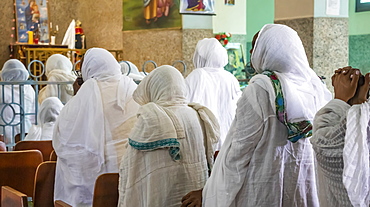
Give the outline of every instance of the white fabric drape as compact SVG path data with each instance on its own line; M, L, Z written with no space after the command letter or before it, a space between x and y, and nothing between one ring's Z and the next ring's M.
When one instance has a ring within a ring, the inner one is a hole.
M310 140L314 149L316 161L317 187L319 196L320 206L324 207L339 206L351 206L347 191L343 183L343 155L344 139L346 131L346 116L350 106L348 103L338 99L333 99L316 113L313 128L313 135Z
M217 158L211 175L203 190L203 205L207 207L242 206L305 206L310 207L319 205L316 184L313 151L309 139L305 138L293 143L287 140L288 132L286 126L279 121L276 114L275 97L275 92L270 79L263 75L257 75L250 82L249 86L244 89L243 94L237 105L236 116L231 126L225 141ZM286 26L278 25L267 25L260 31L252 57L253 66L260 72L268 69L277 73L281 81L285 96L285 88L298 84L291 74L295 74L302 84L316 90L316 94L306 92L297 89L295 96L301 98L305 97L302 107L295 110L288 110L288 117L294 120L307 120L312 121L314 113L329 100L330 93L322 85L315 85L316 81L312 71L308 66L303 47L296 32ZM284 98L287 105L291 105L296 99L289 95ZM308 111L312 116L305 117L304 109ZM307 83L300 76L306 77L312 83ZM285 51L285 57L279 56ZM278 60L273 54L282 58ZM282 70L287 66L290 70Z
M120 61L121 69L122 74L127 75L127 73L129 77L135 80L140 80L140 81L146 76L142 74L141 74L138 69L136 65L129 61L122 61L121 63Z
M71 49L75 49L75 23L76 25L74 18L69 25L62 41L62 45L68 45L68 48Z
M59 54L54 54L48 58L45 68L45 74L48 80L52 82L55 81L62 82L75 81L76 77L72 72L73 65L69 59L63 55ZM41 104L45 98L50 97L59 97L63 103L67 103L71 99L74 94L72 84L62 85L59 86L55 84L49 84L40 90L39 95L39 104Z
M184 80L180 72L171 66L161 66L153 71L142 80L134 94L134 98L141 106L138 112L138 120L130 135L130 144L120 166L119 206L181 206L181 199L186 193L203 187L208 176L207 159L205 148L206 143L205 138L213 145L218 140L217 119L206 110L202 111L203 118L199 116L196 110L187 106L187 102L185 97L186 89ZM170 154L171 146L178 149L178 160ZM212 139L203 132L203 127L209 131L214 130ZM169 142L178 143L169 146ZM198 110L204 110L199 105Z
M37 141L42 140L52 140L54 125L54 124L58 117L64 105L62 103L58 98L54 97L49 97L44 100L40 106L37 116L38 121L38 125L33 125L30 130L28 134L25 138L25 140L33 140Z
M300 39L296 32L287 26L276 24L266 24L261 30L256 41L251 58L251 62L255 70L259 73L261 73L265 70L269 70L275 72L281 82L286 105L287 117L289 122L297 122L305 120L313 120L315 113L331 99L332 95L321 81L317 75L309 66L304 48Z
M214 38L207 38L198 42L193 58L193 62L196 68L185 79L187 86L187 98L189 102L199 103L205 106L211 110L217 118L220 125L220 140L217 147L218 151L225 139L227 133L235 116L236 105L237 101L241 95L240 87L237 79L229 72L223 69L223 68L228 62L226 49Z
M370 175L369 154L370 128L369 130L370 112L370 106L368 101L362 104L352 106L349 110L347 116L347 128L344 139L343 158L343 182L348 194L349 199L354 207L365 207L370 205Z
M13 113L20 113L21 110L19 106L21 98L20 95L23 90L24 105L23 112L26 113L35 113L35 92L31 85L22 85L24 86L16 85L4 85L2 90L0 90L0 95L1 103L0 110L4 110L1 115L3 119L0 119L0 125L10 124L15 126L6 126L4 131L4 127L0 127L0 133L4 135L6 143L9 143L11 139L13 139L15 135L21 133L21 127L19 123L20 121L20 116ZM19 60L11 59L6 61L2 69L1 77L3 81L25 81L29 78L29 73L23 64ZM24 132L27 133L34 122L35 123L35 115L25 115L24 119L25 127Z
M73 206L91 206L93 190L95 181L98 176L103 173L114 173L118 172L118 166L122 157L125 152L128 135L136 120L135 116L139 107L139 105L133 101L132 94L137 87L133 80L121 74L120 65L108 51L98 48L88 49L85 55L82 67L82 75L85 82L83 84L76 95L67 103L61 112L54 128L53 141L53 146L58 156L55 185L54 199L65 201Z

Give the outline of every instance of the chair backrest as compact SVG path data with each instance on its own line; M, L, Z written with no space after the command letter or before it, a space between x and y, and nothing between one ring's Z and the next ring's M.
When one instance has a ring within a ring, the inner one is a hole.
M54 161L47 161L40 164L37 169L35 178L35 182L33 198L33 206L36 207L49 207L54 205L54 190L55 176L56 162Z
M17 143L16 144L14 148L15 151L24 150L28 150L35 149L40 150L43 156L43 161L49 161L51 152L54 150L52 146L52 141L50 140L47 140L43 141L21 141Z
M0 186L9 186L25 194L30 197L33 196L34 185L34 181L37 167L42 161L42 153L38 150L28 150L24 151L20 151L0 152Z
M54 204L54 207L72 207L72 206L60 200L56 200Z
M15 143L19 142L20 140L21 142L21 134L19 133L17 134L16 134L14 138L15 138ZM23 136L25 136L29 133L25 133L25 135Z
M28 207L27 197L28 196L8 186L2 186L1 191L1 205L5 207Z
M50 159L48 160L53 161L57 161L57 155L55 151L56 150L53 150L50 155Z
M119 195L118 194L118 190L119 174L117 173L108 173L104 174L101 174L97 179L95 183L93 199L93 207L117 207Z

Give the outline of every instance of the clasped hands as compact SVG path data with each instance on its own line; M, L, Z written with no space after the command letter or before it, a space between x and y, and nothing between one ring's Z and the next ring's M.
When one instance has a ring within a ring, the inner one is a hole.
M332 84L334 87L335 99L339 99L344 101L351 105L357 104L361 104L367 101L369 89L370 73L366 74L363 79L359 81L361 74L360 70L348 66L346 67L337 69L332 77ZM360 83L363 82L363 84Z

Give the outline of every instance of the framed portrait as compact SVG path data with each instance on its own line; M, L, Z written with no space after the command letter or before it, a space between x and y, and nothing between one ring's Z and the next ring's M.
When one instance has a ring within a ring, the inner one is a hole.
M16 27L17 43L30 43L34 44L43 43L50 43L50 35L48 15L48 9L47 0L15 0Z
M145 0L141 1L133 0L123 0L123 31L153 29L176 28L180 29L182 26L182 20L181 16L178 11L180 2L180 0Z
M235 0L225 0L225 5L235 5Z
M242 45L239 43L229 43L224 47L227 51L228 57L228 63L224 68L235 76L238 80L242 80L246 79L246 75L245 68L246 62L243 54Z
M214 0L180 0L180 13L183 14L198 14L215 15L215 12L214 7L215 3Z

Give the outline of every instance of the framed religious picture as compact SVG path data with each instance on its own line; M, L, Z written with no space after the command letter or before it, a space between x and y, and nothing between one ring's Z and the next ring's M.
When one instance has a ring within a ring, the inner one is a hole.
M155 29L176 28L180 29L182 26L182 20L181 16L178 11L180 2L176 0L123 0L123 31L138 30Z
M225 5L235 5L235 0L225 0Z
M239 43L229 43L224 47L227 51L228 57L228 64L223 68L233 74L238 80L241 87L242 88L243 88L247 85L248 79L246 71L246 63L243 52L242 45Z
M50 35L48 15L47 0L15 0L16 28L17 42L20 43L36 44L43 43L50 43Z
M180 13L183 14L198 14L215 15L214 7L215 3L215 1L213 0L180 0Z

